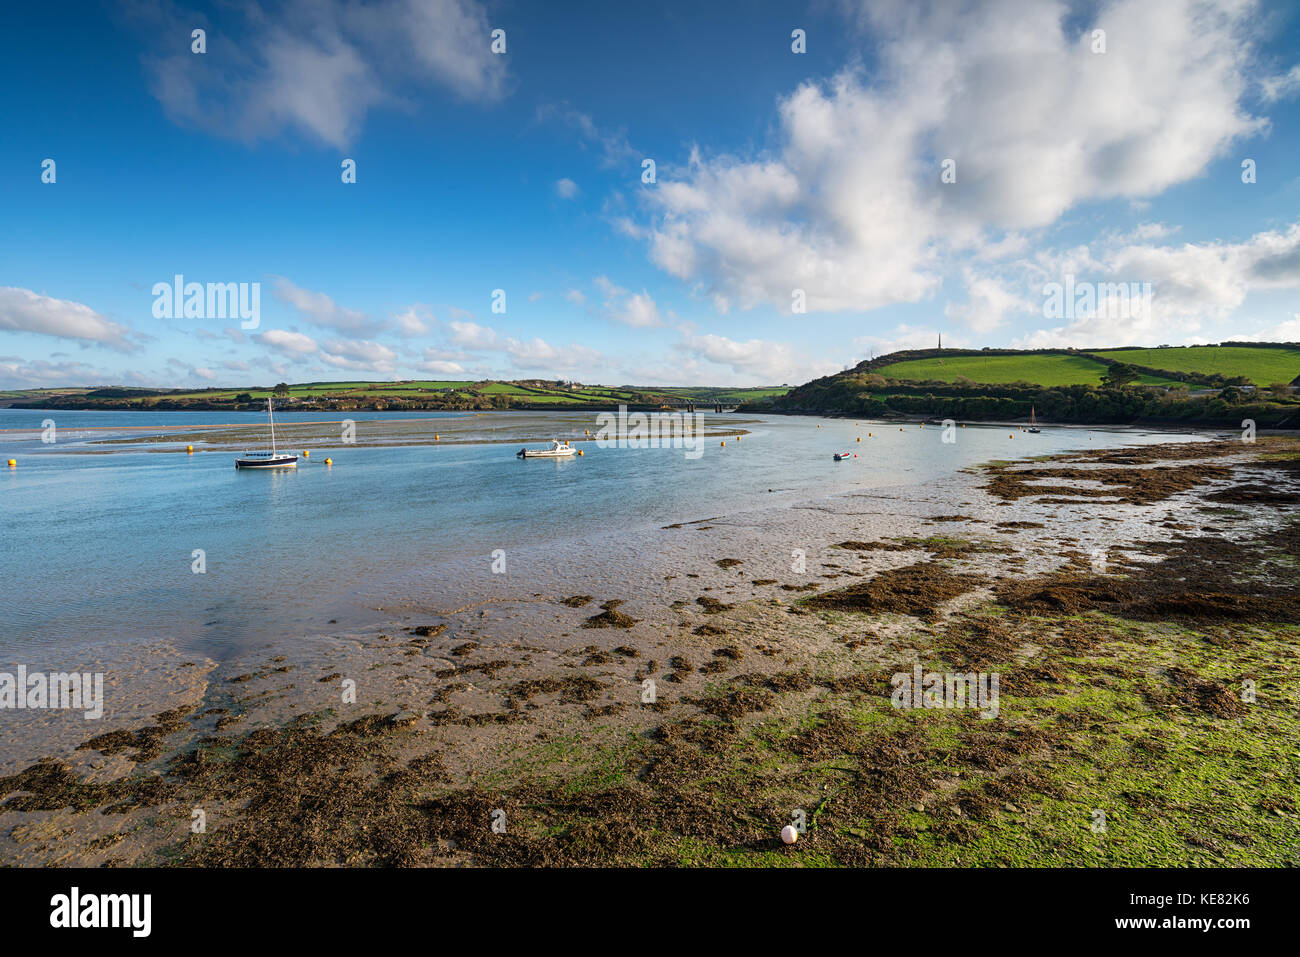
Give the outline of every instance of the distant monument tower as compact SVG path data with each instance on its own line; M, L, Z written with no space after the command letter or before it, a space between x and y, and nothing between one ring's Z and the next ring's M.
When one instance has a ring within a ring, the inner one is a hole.
M938 349L941 350L942 348L942 337L940 332L938 335Z

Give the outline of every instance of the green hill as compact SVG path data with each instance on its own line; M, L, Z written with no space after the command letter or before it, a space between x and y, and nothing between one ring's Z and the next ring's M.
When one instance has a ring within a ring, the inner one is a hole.
M888 377L913 381L934 381L953 382L960 378L987 384L1007 384L1024 381L1044 386L1083 385L1099 386L1108 365L1095 359L1081 355L1061 354L1033 354L1005 355L991 354L987 355L958 355L942 358L907 360L877 367L874 371ZM1157 375L1142 375L1138 380L1145 384L1172 385L1177 380Z
M1294 428L1300 425L1300 399L1284 385L1300 379L1300 346L1294 343L1227 343L1217 346L1180 348L1079 350L939 349L898 352L863 362L852 369L798 386L784 395L748 404L742 410L836 414L867 418L897 416L978 421L1026 420L1032 408L1045 423L1120 424L1137 422L1240 428L1244 419L1254 419L1260 428ZM1121 365L1127 375L1112 374Z
M1288 383L1300 376L1300 348L1235 345L1171 347L1151 349L1123 349L1096 351L1094 355L1132 364L1172 371L1245 377L1254 385L1265 387L1279 382Z

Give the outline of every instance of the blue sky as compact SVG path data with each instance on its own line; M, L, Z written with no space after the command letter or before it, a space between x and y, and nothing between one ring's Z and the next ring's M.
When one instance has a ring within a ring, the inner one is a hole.
M771 384L802 381L894 348L934 344L1086 347L1300 337L1300 11L1290 4L1173 0L1084 4L1042 2L530 3L469 0L297 0L262 4L11 5L0 16L0 388L106 384L193 386L362 378L566 378L609 383ZM190 282L260 283L258 328L218 317L156 318L153 288L180 273ZM1092 283L1149 283L1153 293L1143 312L1045 316L1043 287L1068 275ZM341 183L342 160L356 161L357 183ZM192 53L192 29L206 30L206 53ZM505 30L505 54L490 51L493 29ZM806 32L806 53L791 51L794 29ZM642 183L644 159L656 161L656 182ZM55 160L55 182L42 182L43 160ZM505 313L492 312L495 289L505 290ZM941 181L946 159L955 162L955 182Z

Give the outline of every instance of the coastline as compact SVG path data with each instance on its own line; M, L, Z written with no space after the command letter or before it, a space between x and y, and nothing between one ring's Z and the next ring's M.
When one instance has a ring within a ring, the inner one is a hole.
M1294 457L1294 444L1281 438L1077 453L963 472L940 484L877 488L673 524L597 568L562 567L436 608L415 600L389 610L410 629L286 643L219 662L167 649L95 650L108 671L127 672L130 708L114 708L88 733L65 713L42 712L6 753L0 859L8 863L364 864L891 864L1283 862L1298 816L1261 758L1293 762L1295 718L1277 705L1300 681L1290 667L1300 636L1285 614L1209 605L1154 617L1116 582L1162 580L1154 569L1192 570L1259 603L1259 584L1219 564L1212 548L1295 550L1276 509L1297 489ZM1002 716L994 722L951 711L900 712L890 707L889 674L915 666L1002 671ZM1178 802L1214 802L1225 784L1196 750L1217 752L1231 741L1251 757L1232 799L1254 788L1253 805L1220 814L1233 836L1190 825ZM1109 778L1101 754L1125 768L1145 804L1112 808L1112 838L1098 838L1082 795ZM1158 748L1186 748L1192 793L1160 803L1172 785ZM806 839L786 848L774 836L797 808L812 821ZM1261 706L1242 706L1231 682L1254 661ZM1295 589L1294 566L1270 558L1275 587ZM190 831L191 809L207 808L207 832ZM338 684L357 681L356 704L343 704ZM1090 568L1095 548L1110 556L1104 574ZM148 658L158 669L140 682L133 670ZM495 809L509 821L504 834L491 829ZM793 551L805 552L806 571L791 570ZM655 701L643 702L644 681L655 681ZM327 821L350 825L325 835Z

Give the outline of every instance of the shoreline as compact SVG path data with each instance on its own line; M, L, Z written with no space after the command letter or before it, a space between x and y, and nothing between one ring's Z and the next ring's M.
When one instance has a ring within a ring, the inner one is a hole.
M1255 447L1215 442L1088 451L969 470L941 484L868 489L674 524L611 565L567 589L572 570L456 608L407 605L394 609L413 631L340 636L327 646L297 642L219 663L178 653L170 666L194 679L168 698L139 683L132 702L155 702L157 724L140 726L149 705L53 732L57 718L7 756L0 859L8 863L247 863L240 842L255 838L274 847L265 863L704 863L789 864L805 853L824 863L948 863L955 845L964 862L1016 861L1002 818L1060 812L1052 786L1022 782L999 812L961 792L1030 772L1046 779L1053 751L1071 772L1083 761L1063 741L1089 732L1052 713L1064 686L1076 686L1080 716L1130 678L1105 670L1135 666L1129 646L1179 662L1147 695L1190 693L1193 710L1164 716L1170 723L1251 720L1217 691L1223 679L1195 647L1254 650L1233 632L1268 632L1259 647L1294 648L1300 637L1287 622L1204 618L1170 631L1170 621L1147 623L1117 592L1099 606L1063 614L1035 594L1010 594L1010 584L1036 581L1068 609L1076 576L1083 596L1176 559L1190 569L1210 559L1176 552L1188 532L1215 539L1231 530L1245 542L1277 531L1267 492L1233 492L1255 511L1233 518L1228 488L1251 489L1266 454L1292 454L1293 444L1274 438ZM1003 667L1003 725L949 712L890 712L887 675L911 664ZM373 770L345 770L331 814L399 829L400 843L307 838L313 814L300 800L329 786L311 767L329 754L360 759ZM808 840L788 849L772 839L793 808L806 808L815 821ZM189 807L201 794L220 805L205 836L187 833ZM252 773L266 747L282 761L288 778L275 785ZM288 806L257 813L259 792L290 786ZM489 812L499 806L513 822L510 839L493 843ZM1295 807L1265 808L1263 824L1295 826ZM1281 458L1263 474L1294 489L1295 469ZM1112 555L1108 575L1086 574L1091 547ZM1089 858L1072 837L1068 863L1116 863L1127 859ZM335 683L357 680L357 704L342 704ZM1263 747L1279 729L1237 730ZM1009 614L1023 633L992 640ZM790 571L789 552L806 552L806 574ZM1298 679L1260 673L1261 690ZM657 682L655 703L640 700L647 679ZM65 829L73 836L55 846L42 836ZM1294 589L1294 568L1282 564L1281 584ZM1196 860L1192 845L1163 860ZM157 794L139 792L161 770ZM1160 721L1138 709L1129 724ZM1083 471L1117 480L1099 488ZM951 756L931 768L936 748ZM1088 658L1118 643L1102 662Z

